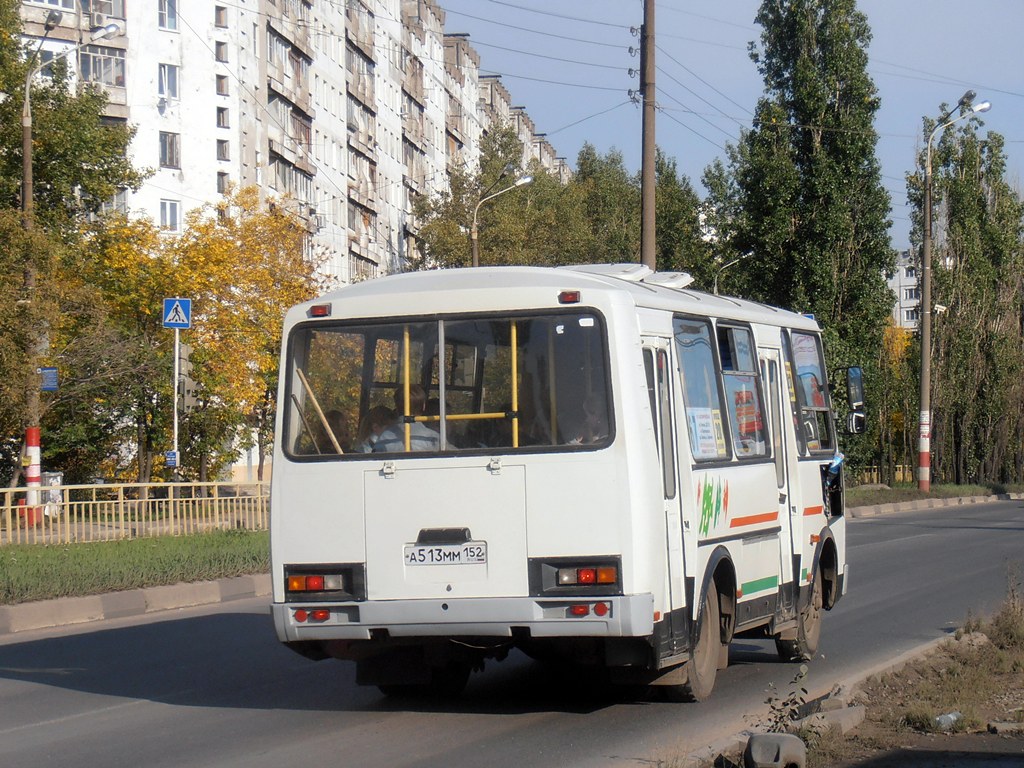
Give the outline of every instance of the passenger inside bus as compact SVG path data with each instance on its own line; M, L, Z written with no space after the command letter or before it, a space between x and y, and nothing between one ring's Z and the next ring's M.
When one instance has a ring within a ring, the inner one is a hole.
M396 416L394 410L384 405L377 405L370 408L361 420L357 434L357 441L356 452L367 453L372 452L375 445L381 433L389 426L395 422Z
M410 451L439 451L439 435L422 421L412 421L407 423L404 416L405 408L405 395L403 389L400 387L395 390L396 420L380 434L373 447L373 452L405 452L406 428L408 427ZM420 384L412 384L409 388L409 417L423 416L427 401L426 392Z

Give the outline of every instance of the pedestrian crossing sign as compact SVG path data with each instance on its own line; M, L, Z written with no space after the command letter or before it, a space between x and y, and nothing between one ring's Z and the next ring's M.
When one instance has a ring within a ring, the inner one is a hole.
M163 301L163 327L168 328L187 329L191 327L191 299L185 298L165 298Z

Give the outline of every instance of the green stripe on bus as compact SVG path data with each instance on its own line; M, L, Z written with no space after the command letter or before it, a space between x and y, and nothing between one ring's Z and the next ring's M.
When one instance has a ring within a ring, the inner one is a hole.
M771 576L744 583L740 586L744 596L753 593L777 588L779 583L778 576Z

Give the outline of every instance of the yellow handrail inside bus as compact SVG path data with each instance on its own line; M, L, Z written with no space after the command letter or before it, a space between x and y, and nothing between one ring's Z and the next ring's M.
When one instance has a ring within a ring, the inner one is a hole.
M403 413L405 452L411 452L411 423L407 420L410 415L410 370L411 366L410 343L410 336L409 325L403 326L403 367L404 415Z
M517 366L518 350L518 346L517 323L514 319L511 323L511 368L512 388L511 397L512 395L511 407L513 415L512 420L512 445L514 448L519 446L518 386L518 370Z

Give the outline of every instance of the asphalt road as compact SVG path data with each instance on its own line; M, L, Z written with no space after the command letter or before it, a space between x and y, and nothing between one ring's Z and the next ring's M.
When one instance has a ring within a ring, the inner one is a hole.
M463 698L453 704L388 700L372 688L355 687L352 667L341 662L309 662L277 645L263 598L143 617L7 636L0 640L0 766L7 768L65 765L87 768L127 765L170 766L402 766L647 766L693 750L751 724L751 716L762 709L771 682L785 692L797 666L777 662L771 641L739 641L732 646L730 668L720 674L712 700L701 704L675 704L590 685L586 679L553 677L549 670L517 655L474 676ZM849 554L853 569L849 595L825 618L820 657L811 662L810 688L822 689L955 629L969 615L993 611L1005 594L1008 563L1024 561L1024 502L1013 501L851 520Z

